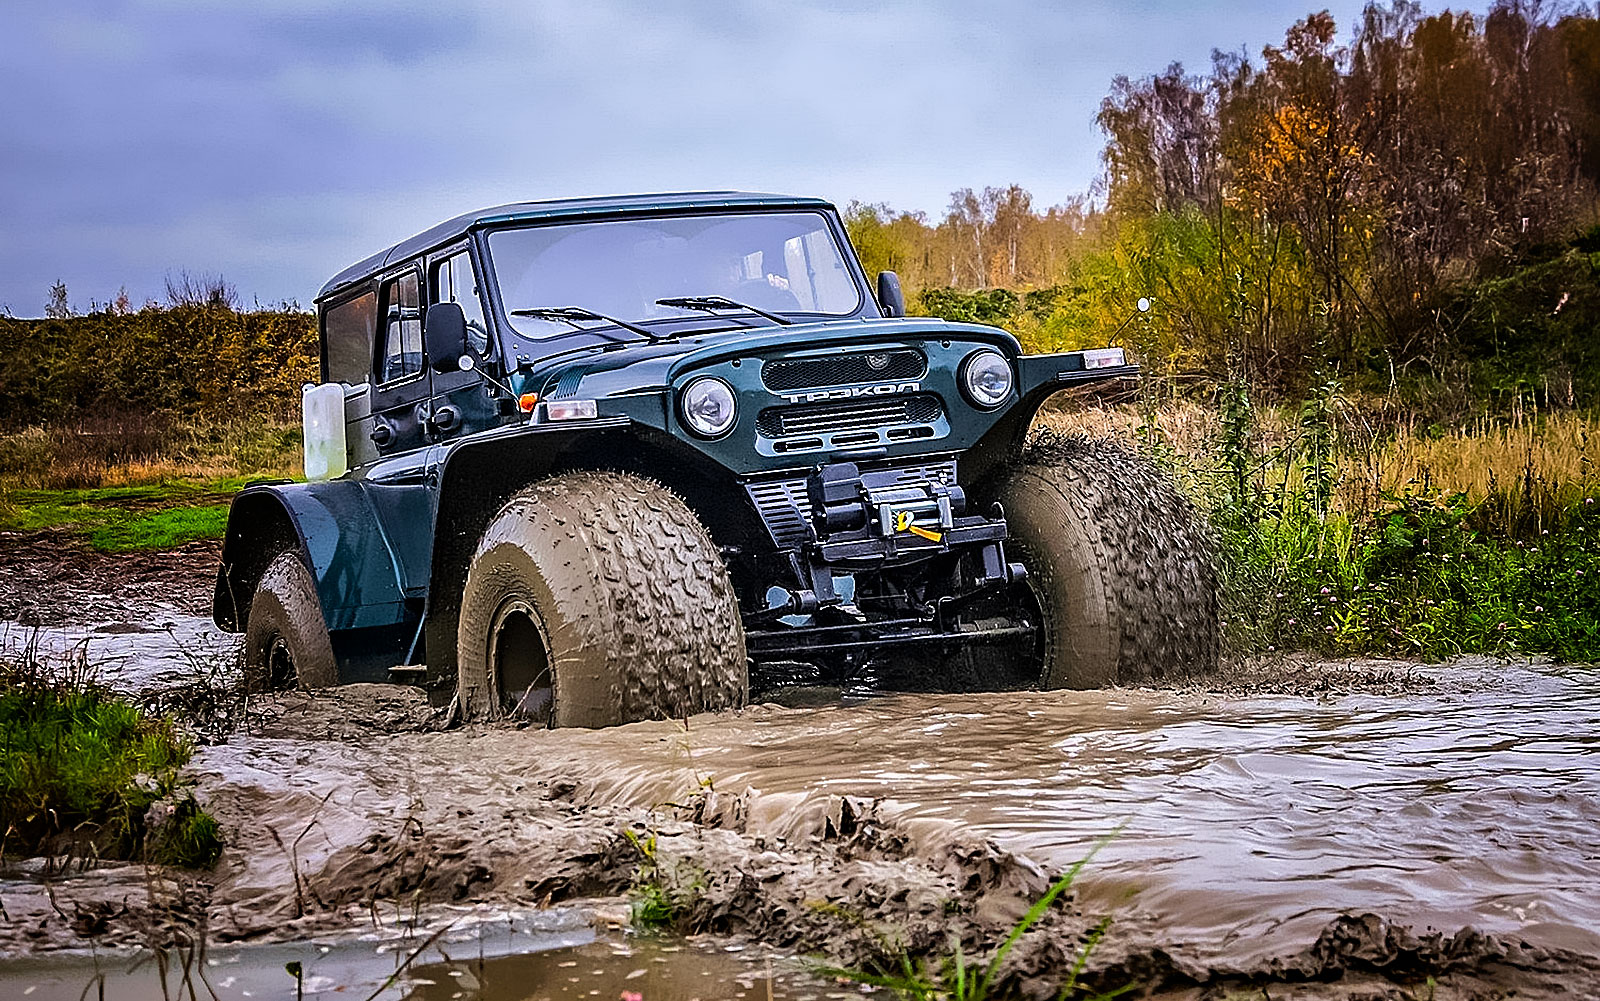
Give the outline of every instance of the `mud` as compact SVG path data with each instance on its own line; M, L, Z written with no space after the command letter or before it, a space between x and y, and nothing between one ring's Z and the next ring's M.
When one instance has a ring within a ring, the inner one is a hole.
M150 632L164 616L209 618L212 589L220 557L220 543L198 542L170 550L111 554L96 552L70 536L54 533L0 534L0 620L27 626L93 626L118 624L135 631Z
M214 872L175 877L117 865L45 880L36 866L0 876L0 956L32 956L65 947L301 942L361 934L415 940L433 926L506 914L569 914L616 935L642 879L674 901L676 932L722 936L851 965L947 951L953 934L970 957L991 948L1051 879L1114 832L1066 902L1021 940L1006 969L1029 996L1048 996L1103 915L1115 920L1087 967L1088 982L1107 988L1133 981L1160 997L1315 997L1600 997L1600 858L1594 850L1600 799L1593 720L1600 711L1600 678L1590 670L1482 661L1435 667L1376 661L1330 664L1285 659L1233 666L1223 676L1174 690L882 697L796 709L762 704L742 712L588 732L484 727L437 731L444 723L416 692L377 684L253 701L243 731L198 752L192 767L200 797L222 822L230 846Z

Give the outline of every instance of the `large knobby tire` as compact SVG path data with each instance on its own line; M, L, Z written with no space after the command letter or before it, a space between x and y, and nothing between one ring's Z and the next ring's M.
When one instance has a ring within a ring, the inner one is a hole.
M1075 438L1050 438L1031 445L1022 463L1004 475L993 496L1002 503L1010 531L1012 559L1021 559L1029 573L1028 585L1042 620L1040 683L1047 688L1092 688L1118 684L1131 685L1215 669L1219 653L1217 581L1211 537L1203 518L1159 468L1108 442Z
M312 575L298 554L284 551L269 564L256 589L248 611L242 655L245 691L258 693L294 687L309 689L328 687L339 683L337 667Z
M626 474L578 472L539 481L514 497L492 518L473 555L463 592L457 639L459 697L467 718L530 717L557 727L600 727L651 718L679 718L697 712L739 707L746 698L748 671L741 618L728 571L700 521L682 500L659 484Z

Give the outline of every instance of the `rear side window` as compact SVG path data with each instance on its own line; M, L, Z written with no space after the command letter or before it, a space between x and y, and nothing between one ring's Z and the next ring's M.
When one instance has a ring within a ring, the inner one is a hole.
M422 321L419 299L419 280L414 271L384 283L382 296L384 304L384 330L382 350L379 360L379 382L390 383L420 374L423 368L422 345Z
M374 330L377 308L377 294L371 291L325 310L323 317L323 330L325 349L324 381L358 386L370 380Z
M431 303L455 302L461 305L466 321L469 341L472 347L481 354L487 354L489 342L484 313L469 254L463 251L435 264Z

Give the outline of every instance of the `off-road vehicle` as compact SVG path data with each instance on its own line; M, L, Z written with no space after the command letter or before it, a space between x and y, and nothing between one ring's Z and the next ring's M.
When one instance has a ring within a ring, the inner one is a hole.
M516 714L561 726L595 726L739 706L755 677L900 685L1095 687L1206 666L1216 658L1215 584L1203 526L1159 471L1108 445L1027 440L1038 407L1061 389L1136 374L1119 347L1027 356L1007 331L907 316L897 276L879 274L874 295L833 205L811 198L717 192L518 203L466 214L389 248L333 277L317 296L322 383L304 394L306 482L251 485L232 502L213 612L219 627L244 633L246 683L253 689L407 679L480 719Z

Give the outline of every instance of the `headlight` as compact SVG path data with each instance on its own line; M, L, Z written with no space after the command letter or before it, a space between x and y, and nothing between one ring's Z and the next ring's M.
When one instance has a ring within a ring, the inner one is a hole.
M733 389L721 379L710 377L701 377L690 382L681 393L680 405L684 422L695 434L708 438L719 437L732 429L736 415L736 403Z
M963 388L971 401L977 406L987 409L999 406L1010 394L1013 383L1013 374L1010 364L997 352L985 348L970 355L964 363L961 371Z

